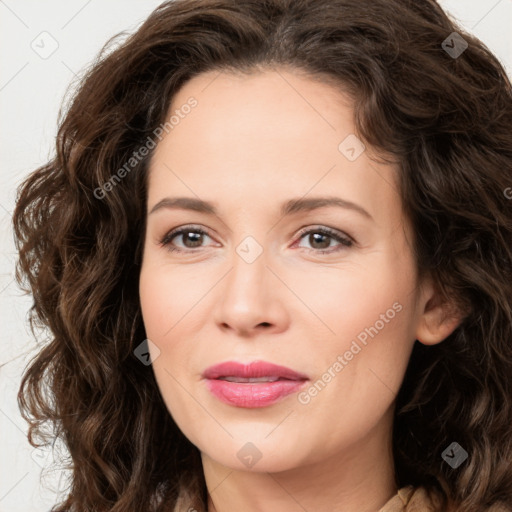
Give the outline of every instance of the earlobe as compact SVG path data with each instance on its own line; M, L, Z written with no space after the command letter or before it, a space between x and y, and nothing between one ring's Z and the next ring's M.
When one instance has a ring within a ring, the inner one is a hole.
M442 301L439 294L434 291L434 288L430 282L427 287L428 295L420 304L422 308L416 331L416 339L421 343L425 345L434 345L439 343L446 339L461 323L463 318L460 312L451 301Z

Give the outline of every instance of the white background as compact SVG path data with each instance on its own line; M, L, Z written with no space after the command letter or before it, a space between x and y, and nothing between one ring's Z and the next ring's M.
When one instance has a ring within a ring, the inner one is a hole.
M58 110L67 88L79 72L92 61L105 41L122 30L133 31L161 1L157 0L74 0L65 2L32 0L0 0L1 73L0 78L1 157L0 190L0 314L2 330L0 366L0 512L49 511L57 496L50 490L64 484L65 473L50 474L40 483L45 454L34 450L26 439L26 425L17 408L16 396L22 370L35 346L25 318L32 299L22 295L13 280L15 254L10 222L15 200L15 188L30 171L43 164L52 156ZM464 28L478 37L495 53L512 77L512 0L440 0L441 5L460 22ZM47 58L41 58L32 47L38 44L41 37L46 37L45 49L58 44L57 50ZM48 36L39 36L46 31L58 42L54 44Z

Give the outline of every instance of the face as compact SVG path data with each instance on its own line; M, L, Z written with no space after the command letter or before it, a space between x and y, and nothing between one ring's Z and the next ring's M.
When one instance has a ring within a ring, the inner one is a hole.
M204 73L187 82L174 98L169 116L177 110L182 114L155 148L148 176L148 217L140 281L140 301L156 379L167 408L180 429L205 457L227 467L258 471L284 471L324 460L362 444L371 437L390 435L394 401L404 375L426 301L425 289L419 285L411 249L413 233L403 214L396 183L397 167L372 162L371 150L354 137L353 110L348 97L334 87L283 69L243 77L225 73ZM275 363L296 373L253 364L253 373L244 373L251 362ZM204 372L224 361L234 363L207 378ZM246 382L251 377L266 377L267 382ZM196 102L194 108L184 108L192 96ZM335 202L314 202L321 197Z

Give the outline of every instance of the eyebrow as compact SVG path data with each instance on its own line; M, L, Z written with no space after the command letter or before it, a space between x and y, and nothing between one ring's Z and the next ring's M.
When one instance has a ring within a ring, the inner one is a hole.
M363 208L359 205L350 201L336 197L315 197L313 198L303 198L291 199L282 204L280 213L282 217L291 215L299 212L310 211L325 207L333 206L351 210L356 212L373 221L373 217ZM182 209L194 211L214 216L218 216L218 212L213 203L196 198L186 197L166 197L155 204L149 213L150 214L162 209Z

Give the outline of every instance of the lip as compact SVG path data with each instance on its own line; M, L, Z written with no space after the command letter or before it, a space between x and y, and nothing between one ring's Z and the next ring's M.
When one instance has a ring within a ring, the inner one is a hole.
M263 361L255 361L245 364L232 361L227 361L207 368L203 373L203 377L209 379L217 379L220 377L229 377L256 378L276 376L282 378L290 380L307 380L308 376L286 367Z
M283 366L263 361L256 361L246 364L228 361L209 367L202 375L210 392L223 402L237 407L252 408L264 407L277 402L292 393L299 391L309 379L307 375ZM273 382L232 382L222 379L227 377L248 379L267 377L277 379Z

